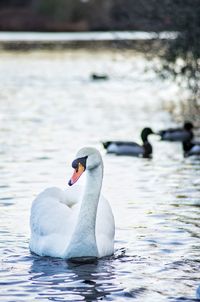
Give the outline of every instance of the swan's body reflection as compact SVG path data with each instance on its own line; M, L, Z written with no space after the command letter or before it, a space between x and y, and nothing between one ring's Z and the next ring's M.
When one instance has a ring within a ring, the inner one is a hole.
M112 259L102 259L92 264L75 264L56 258L55 259L46 257L42 258L34 255L33 263L30 270L32 285L42 288L38 291L38 295L43 297L46 299L50 299L54 301L60 301L59 296L62 301L65 297L69 301L94 301L98 299L103 298L111 294L111 292L121 291L119 288L119 284L117 284L112 263Z

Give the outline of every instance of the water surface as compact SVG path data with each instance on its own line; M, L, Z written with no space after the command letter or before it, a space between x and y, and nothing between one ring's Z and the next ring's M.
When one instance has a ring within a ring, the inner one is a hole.
M74 53L68 52L41 52L12 54L8 53L0 53L0 157L0 242L1 246L0 279L0 301L98 301L194 301L196 289L200 283L200 229L199 221L200 201L199 197L200 185L199 159L183 159L181 144L161 142L155 137L150 137L154 150L153 160L125 157L107 156L99 142L105 139L123 139L140 141L140 132L143 127L150 126L155 130L174 125L169 115L162 110L162 102L175 96L177 90L172 83L163 83L158 80L152 70L145 71L151 64L138 55L129 53L93 52L78 51ZM57 186L64 189L72 173L71 163L77 150L87 144L99 149L103 156L105 168L103 192L111 204L116 222L115 255L92 264L78 265L69 263L63 260L39 257L30 253L28 245L29 239L29 218L31 202L40 191L49 186ZM92 72L109 74L109 81L91 81L90 76Z

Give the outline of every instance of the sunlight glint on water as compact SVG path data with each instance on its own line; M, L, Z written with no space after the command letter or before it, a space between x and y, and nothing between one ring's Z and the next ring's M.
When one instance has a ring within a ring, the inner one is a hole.
M0 265L0 301L48 301L94 301L100 299L107 301L174 301L195 299L195 293L199 283L200 258L199 217L200 204L199 195L200 173L198 160L183 158L180 144L161 143L156 137L150 138L154 148L154 158L149 160L127 157L106 156L99 142L105 139L123 139L140 141L140 132L143 127L149 126L155 130L174 125L168 114L161 111L163 98L175 96L176 89L172 84L160 82L151 70L144 74L147 62L141 57L134 54L86 52L78 51L74 53L67 52L10 53L1 53L0 76L0 209L1 216L0 227L1 260ZM116 232L115 255L108 259L100 259L97 264L75 265L59 259L41 258L31 254L28 247L29 235L29 216L31 203L36 194L48 186L58 186L64 189L72 172L71 163L76 151L85 144L95 146L102 152L105 168L103 190L112 206L116 222ZM110 76L108 81L92 82L89 77L92 72L106 73Z

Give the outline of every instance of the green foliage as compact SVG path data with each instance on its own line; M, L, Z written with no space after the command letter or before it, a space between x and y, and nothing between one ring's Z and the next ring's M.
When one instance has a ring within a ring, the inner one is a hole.
M44 0L39 0L41 1L37 1L36 8L36 10L40 13L45 15L52 16L54 15L58 4L57 5L57 1L51 0L46 1Z
M83 13L84 11L82 6L84 5L78 0L38 0L34 6L35 6L36 11L42 15L50 17L55 20L64 21L74 21L74 19L79 21L83 17Z
M198 97L200 96L200 28L200 0L174 0L168 9L168 13L171 17L174 23L174 27L178 33L177 38L171 41L165 51L161 56L162 62L162 67L161 74L165 77L172 76L181 83L187 83L187 87L191 90L192 93Z

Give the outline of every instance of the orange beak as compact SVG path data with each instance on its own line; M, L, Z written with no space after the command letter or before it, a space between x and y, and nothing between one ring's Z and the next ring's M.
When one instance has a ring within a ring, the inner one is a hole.
M78 168L74 170L74 172L71 178L68 183L70 185L68 186L72 186L74 183L78 182L77 181L85 170L85 167L80 163L78 163Z

